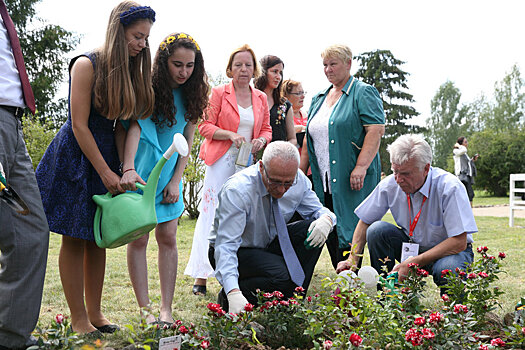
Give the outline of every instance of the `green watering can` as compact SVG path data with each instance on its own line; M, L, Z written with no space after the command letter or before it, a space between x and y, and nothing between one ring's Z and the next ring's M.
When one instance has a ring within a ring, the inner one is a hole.
M173 138L172 144L159 160L151 172L146 185L136 183L136 186L143 191L143 194L132 192L127 192L114 196L109 192L104 195L95 195L92 197L97 206L94 219L94 233L96 244L102 248L115 248L123 245L135 240L148 233L157 225L157 221L155 207L155 198L158 181L163 167L168 159L176 152L183 156L188 156L188 143L182 134L176 133Z

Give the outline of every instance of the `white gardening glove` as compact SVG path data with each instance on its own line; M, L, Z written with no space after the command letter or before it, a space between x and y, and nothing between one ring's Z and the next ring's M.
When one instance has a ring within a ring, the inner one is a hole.
M244 309L245 305L249 303L245 297L243 295L241 291L235 291L228 293L227 297L229 305L229 313L239 314L240 312L244 312Z
M305 243L306 248L309 249L320 247L324 244L329 234L332 229L332 222L330 216L324 215L312 222L308 229L308 234Z

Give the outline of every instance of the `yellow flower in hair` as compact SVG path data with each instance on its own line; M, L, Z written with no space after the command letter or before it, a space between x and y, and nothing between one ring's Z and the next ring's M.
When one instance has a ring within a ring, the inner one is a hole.
M159 46L159 47L161 50L165 50L167 47L166 41L165 43L163 40Z
M169 44L170 44L176 40L177 39L173 36L169 36L166 41L168 45Z
M188 37L185 33L181 33L179 34L177 39L188 38Z
M195 45L197 50L200 51L200 48L196 41L193 41L193 42Z

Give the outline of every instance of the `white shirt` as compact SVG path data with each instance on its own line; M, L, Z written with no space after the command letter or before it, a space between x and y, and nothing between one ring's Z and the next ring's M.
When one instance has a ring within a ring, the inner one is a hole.
M16 107L25 107L21 82L20 81L19 73L15 62L8 33L1 16L0 17L0 105L6 105Z

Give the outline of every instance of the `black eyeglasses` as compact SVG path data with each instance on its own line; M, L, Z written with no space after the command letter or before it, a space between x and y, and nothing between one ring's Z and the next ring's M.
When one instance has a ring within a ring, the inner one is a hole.
M290 92L289 94L295 95L298 96L305 96L307 92L305 91L301 91L297 92Z
M297 183L297 173L295 176L293 181L287 182L283 182L274 180L269 177L266 169L264 165L265 164L262 164L267 180L269 186L273 188L277 188L281 186L282 186L286 189L290 189L289 188Z

